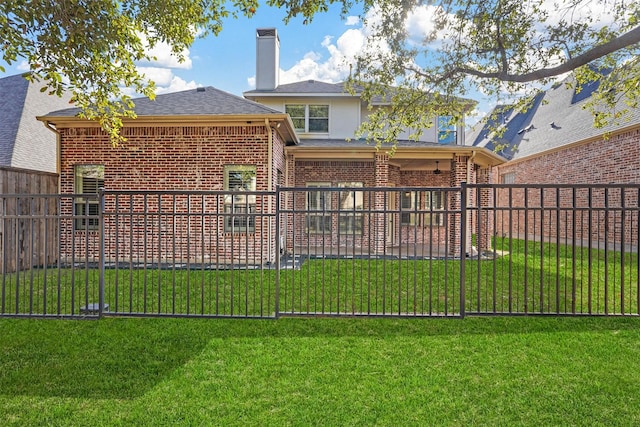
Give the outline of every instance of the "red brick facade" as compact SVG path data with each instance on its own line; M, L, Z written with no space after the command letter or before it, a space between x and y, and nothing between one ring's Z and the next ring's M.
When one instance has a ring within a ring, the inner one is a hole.
M116 148L111 145L107 135L98 128L59 128L61 145L61 162L60 175L61 193L70 194L76 192L74 172L76 165L104 165L104 185L107 190L165 191L170 190L223 190L224 165L254 165L256 169L256 191L274 190L284 168L284 143L276 131L264 125L219 125L134 127L122 129L126 142ZM255 233L231 233L225 231L223 218L212 216L205 223L170 214L177 212L202 212L206 202L205 211L223 212L223 197L210 195L206 201L197 197L173 199L169 196L150 196L143 201L141 195L132 201L126 196L119 196L117 203L120 211L143 212L159 215L121 215L117 217L105 217L105 228L110 233L105 248L108 255L118 255L119 259L134 257L154 260L177 256L183 259L201 260L216 257L224 263L230 257L241 259L255 259L258 263L275 258L275 221L267 216L256 218ZM68 256L74 250L77 257L85 255L77 252L87 237L85 231L75 231L69 222L67 236L74 235L75 241L63 238L62 245ZM273 196L257 197L257 212L267 212L273 209ZM161 242L161 238L168 233L183 236L177 241ZM132 233L145 233L145 248L139 247L141 239L130 239ZM116 199L107 199L105 209L108 213L115 209ZM63 209L63 213L72 214L73 207L69 202ZM90 235L98 233L89 231Z
M634 184L640 183L640 129L636 128L604 138L573 145L537 156L509 162L498 167L499 182L518 184ZM620 219L613 211L605 215L600 211L607 204L611 206L621 206L621 194L617 191L579 189L575 191L568 189L557 190L549 189L542 191L532 188L526 191L522 189L503 189L497 192L496 203L497 207L529 207L533 216L533 211L541 206L553 207L558 206L575 206L580 209L586 209L584 214L603 215L589 227L579 225L587 219L560 216L559 218L546 213L544 230L539 227L540 222L526 221L523 210L516 211L510 215L505 213L498 214L499 232L511 230L521 236L544 236L558 238L575 238L579 240L595 240L616 243L623 241L632 244L637 243L637 232L624 236L611 231L616 229L637 230L637 224L632 224L633 218ZM628 194L625 199L636 197Z

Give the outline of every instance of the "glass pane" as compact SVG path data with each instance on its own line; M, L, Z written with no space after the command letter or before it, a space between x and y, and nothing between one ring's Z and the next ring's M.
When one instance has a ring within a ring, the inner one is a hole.
M309 132L328 132L328 119L311 119L310 117L309 122Z
M305 121L304 117L302 118L293 118L292 116L292 120L295 130L304 132L305 128Z
M312 118L323 118L328 119L329 107L328 105L309 105L309 117Z
M285 108L285 112L288 114L293 118L302 118L304 122L305 112L305 105L286 105Z

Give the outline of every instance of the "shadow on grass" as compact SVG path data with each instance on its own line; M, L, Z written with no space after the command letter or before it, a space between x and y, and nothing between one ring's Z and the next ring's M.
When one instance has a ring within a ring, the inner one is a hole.
M68 397L129 399L142 395L201 352L211 340L259 339L263 340L302 337L337 337L390 338L397 336L414 336L484 334L489 335L513 333L598 332L629 330L639 331L640 318L548 317L469 317L463 320L449 319L314 318L283 318L277 321L263 320L247 320L165 319L151 318L143 319L109 318L97 321L30 320L0 319L0 393L6 395L19 395Z

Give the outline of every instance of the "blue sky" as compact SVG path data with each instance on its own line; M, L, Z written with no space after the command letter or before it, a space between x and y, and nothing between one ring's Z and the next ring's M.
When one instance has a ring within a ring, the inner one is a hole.
M356 16L340 18L339 7L333 5L327 13L318 13L310 24L303 25L303 17L295 18L285 25L283 21L284 11L261 5L253 18L227 19L220 34L197 40L186 54L187 61L181 64L167 54L169 49L160 47L153 52L158 60L148 64L140 64L141 69L156 82L159 94L204 86L212 86L240 96L245 91L253 89L253 79L255 75L255 37L257 28L276 27L280 38L280 84L303 80L314 79L329 82L343 81L348 75L348 60L363 48L367 29ZM418 41L431 27L431 6L424 5L416 8L407 21L406 28L411 38ZM479 102L474 118L468 119L466 123L473 122L492 108L497 101L484 97L479 93L472 97ZM6 68L4 75L13 75L29 68L23 63L18 63ZM369 15L372 20L376 15Z
M243 92L254 89L255 65L255 46L256 28L277 27L280 40L280 84L311 79L329 82L342 82L348 75L348 60L362 49L367 29L355 15L341 18L339 6L332 6L328 12L317 14L310 24L304 25L302 17L292 19L285 25L283 21L284 10L261 5L252 18L227 18L222 31L218 36L211 35L196 41L186 54L187 60L181 64L168 55L169 49L159 47L152 53L159 59L153 63L139 64L141 70L156 83L158 94L190 89L200 86L211 86L241 96ZM430 26L430 15L426 5L407 22L409 33L419 38ZM18 62L6 68L4 75L12 75L28 69L27 64ZM486 113L492 106L488 100L476 99L481 102L482 113Z

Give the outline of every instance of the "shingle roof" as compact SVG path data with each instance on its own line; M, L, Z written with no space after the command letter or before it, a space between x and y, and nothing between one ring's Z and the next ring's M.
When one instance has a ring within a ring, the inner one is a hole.
M0 79L0 96L3 100L0 104L0 165L5 166L12 166L12 161L14 146L19 128L29 83L21 74Z
M367 147L371 148L375 148L375 143L368 143L364 140L354 139L350 140L340 139L301 139L299 145L300 147L317 148L363 148ZM399 140L395 143L397 147L420 148L440 148L445 147L445 145L433 142L428 142L404 140Z
M233 115L240 115L283 114L278 111L257 103L209 86L179 92L157 95L153 101L146 97L134 99L135 106L134 110L138 116L174 116ZM80 109L75 108L50 112L44 117L66 117L78 115Z
M295 93L300 94L320 94L324 93L331 94L347 94L344 83L329 83L313 80L306 80L293 83L280 85L276 88L272 90L254 90L245 92L245 96L257 95L266 93L285 94L291 94Z
M576 98L573 89L569 87L563 82L554 86L541 94L536 99L532 107L524 113L517 113L508 107L501 107L506 131L500 140L490 139L489 124L475 133L470 133L468 139L471 145L495 149L497 145L509 144L509 148L498 152L511 160L518 159L555 149L602 135L631 125L640 123L640 108L633 109L628 117L628 122L610 125L599 130L593 126L594 119L590 110L584 108L587 98L581 97Z
M65 94L62 98L41 91L42 84L30 83L22 74L0 78L0 97L2 101L0 105L0 166L7 166L41 171L56 172L56 138L54 133L46 129L41 122L37 121L36 117L49 111L68 105L69 96Z

